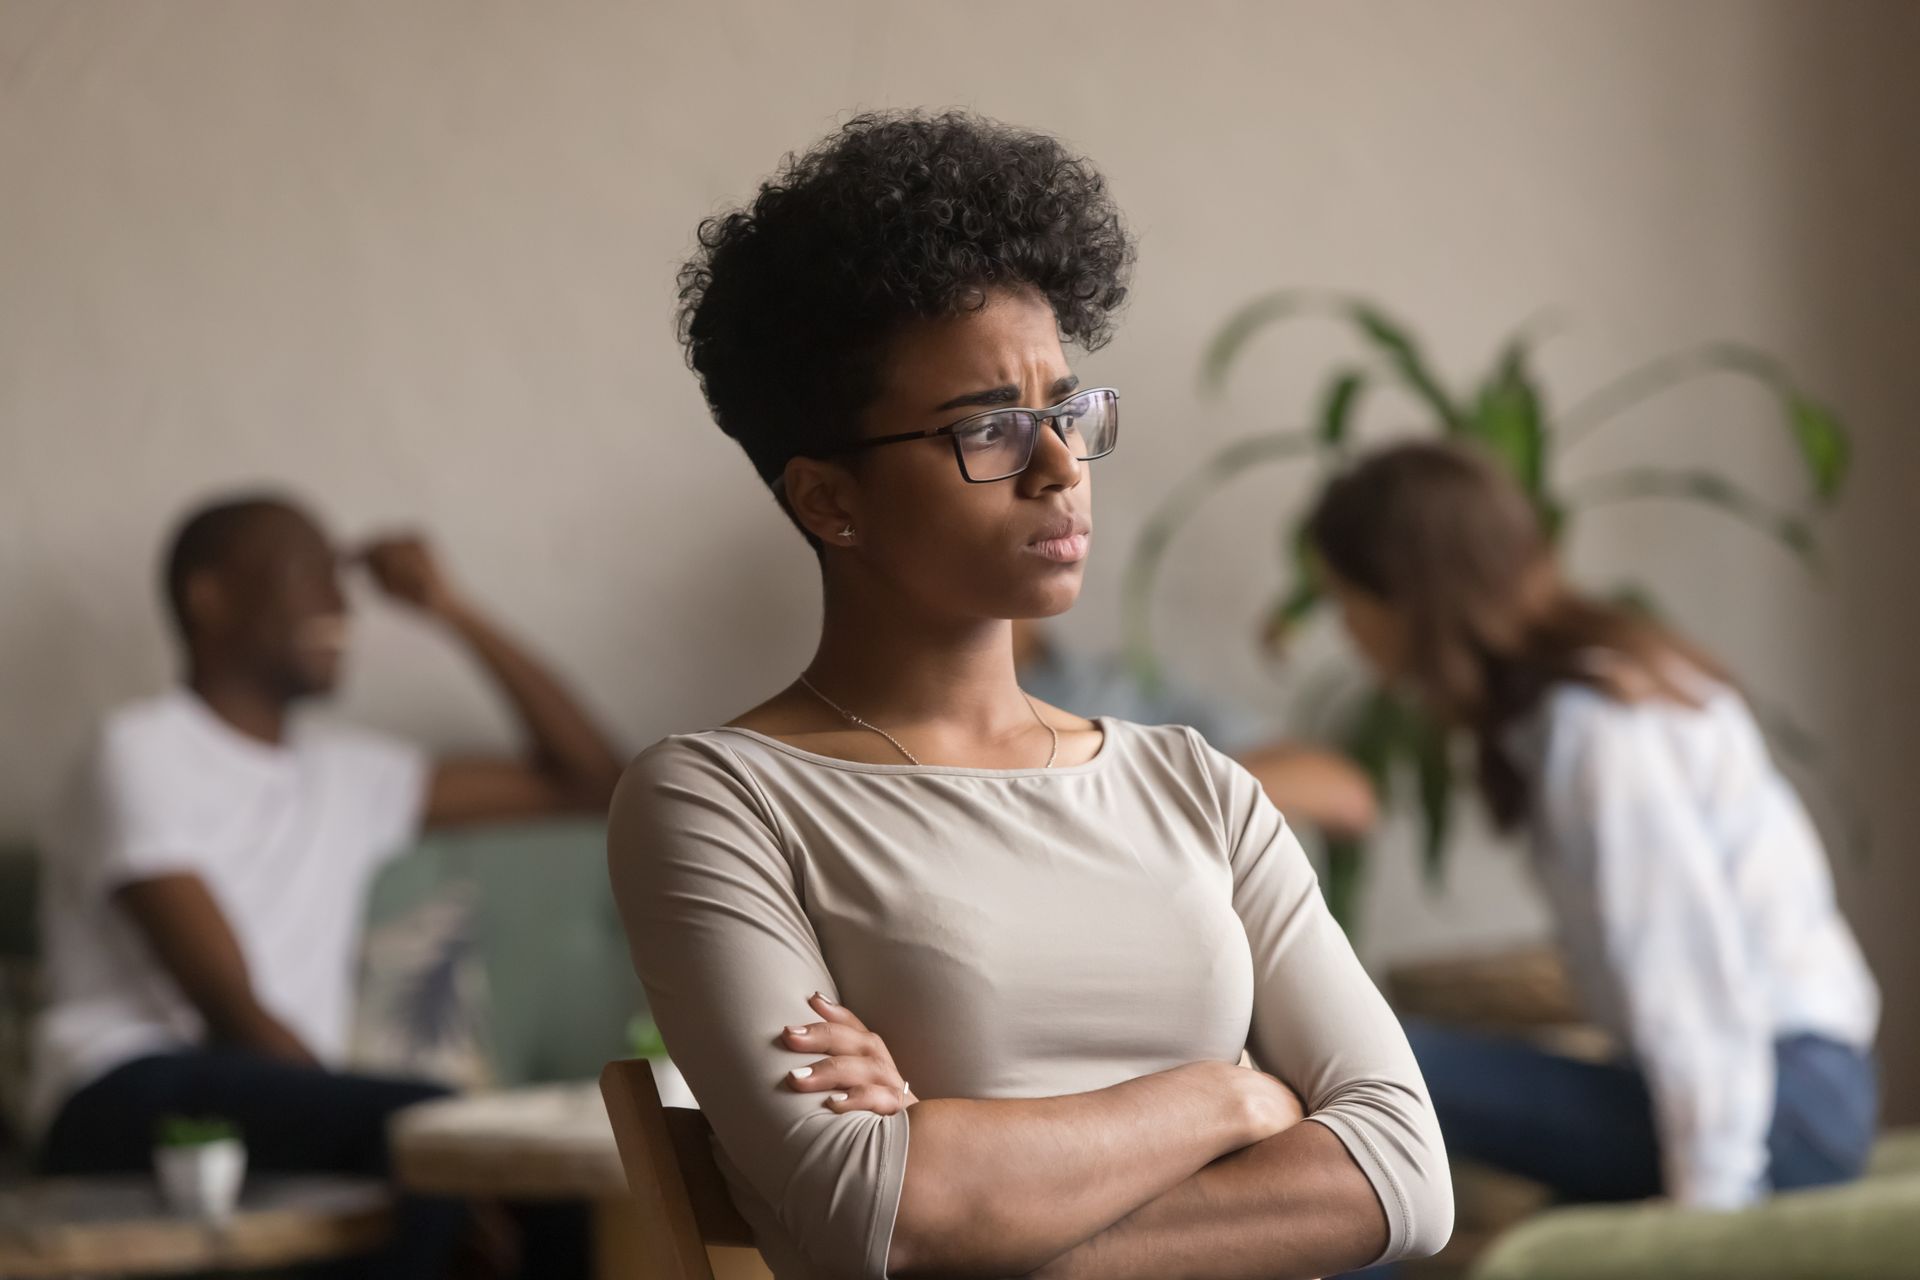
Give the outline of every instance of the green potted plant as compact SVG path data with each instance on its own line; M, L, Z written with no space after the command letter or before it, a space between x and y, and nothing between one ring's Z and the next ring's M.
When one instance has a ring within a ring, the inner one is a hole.
M171 1115L161 1118L155 1132L154 1164L163 1199L173 1212L217 1226L232 1218L245 1175L246 1153L237 1125L224 1118Z
M1282 290L1256 299L1233 313L1207 346L1201 372L1202 393L1217 397L1252 338L1273 326L1311 316L1349 327L1357 355L1328 372L1303 426L1253 434L1223 447L1173 487L1142 529L1126 571L1123 589L1126 645L1135 677L1150 685L1160 678L1150 627L1153 586L1166 550L1179 529L1222 485L1259 466L1294 461L1324 471L1338 466L1356 446L1355 422L1361 405L1377 390L1393 387L1411 396L1425 421L1398 432L1435 431L1475 443L1501 461L1532 497L1556 541L1569 539L1590 509L1624 501L1677 500L1704 504L1775 540L1809 571L1817 568L1817 538L1805 507L1832 504L1842 489L1850 454L1847 432L1836 416L1801 387L1777 358L1744 343L1712 342L1680 350L1633 369L1556 411L1533 367L1539 329L1523 326L1500 348L1487 369L1464 389L1451 388L1433 369L1409 329L1372 302L1347 294ZM1574 481L1561 473L1560 459L1625 412L1689 380L1718 374L1745 378L1766 392L1804 467L1808 492L1796 504L1778 505L1733 483L1710 466L1635 465ZM1384 795L1402 773L1412 777L1423 829L1424 863L1431 882L1442 875L1456 781L1455 742L1417 708L1385 689L1368 687L1335 708L1333 737L1370 772ZM1304 509L1287 513L1282 541L1291 562L1290 580L1268 611L1262 642L1277 653L1322 604L1304 541ZM1322 879L1332 911L1352 932L1365 860L1360 842L1329 840ZM1765 706L1759 707L1778 746L1804 766L1814 766L1812 739ZM1612 593L1652 610L1658 606L1642 584L1613 583Z

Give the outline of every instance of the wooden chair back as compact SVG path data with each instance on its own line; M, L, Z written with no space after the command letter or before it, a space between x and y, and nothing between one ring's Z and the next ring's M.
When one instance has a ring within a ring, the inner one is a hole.
M637 1213L642 1247L648 1261L648 1274L634 1280L715 1280L705 1245L752 1246L751 1232L734 1205L711 1149L711 1127L699 1110L663 1107L648 1061L642 1059L610 1061L600 1076L600 1085Z

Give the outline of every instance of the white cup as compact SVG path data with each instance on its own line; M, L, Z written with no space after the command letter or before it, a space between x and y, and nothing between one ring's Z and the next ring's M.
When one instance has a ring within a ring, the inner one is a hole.
M154 1163L164 1201L174 1213L217 1226L225 1224L234 1214L246 1169L246 1148L238 1138L227 1138L205 1143L161 1146L154 1149Z

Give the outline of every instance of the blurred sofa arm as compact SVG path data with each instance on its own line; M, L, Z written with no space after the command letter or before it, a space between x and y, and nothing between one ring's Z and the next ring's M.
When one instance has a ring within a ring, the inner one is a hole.
M1387 970L1383 985L1390 1002L1400 1014L1449 1024L1488 1030L1515 1031L1580 1022L1580 1018L1559 951L1548 945L1540 944L1487 952L1403 962Z
M1664 1203L1571 1207L1541 1213L1499 1238L1471 1271L1471 1280L1800 1280L1878 1280L1920 1273L1920 1130L1902 1130L1883 1137L1869 1176L1853 1184L1783 1195L1736 1213L1716 1213L1682 1209Z

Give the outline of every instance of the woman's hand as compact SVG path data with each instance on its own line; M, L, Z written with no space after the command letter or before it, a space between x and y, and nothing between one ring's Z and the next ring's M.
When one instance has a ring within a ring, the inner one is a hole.
M1242 1084L1245 1088L1253 1129L1262 1141L1298 1124L1306 1117L1303 1101L1288 1085L1254 1066L1243 1056Z
M881 1115L892 1115L919 1101L899 1073L884 1042L849 1010L816 992L807 1002L825 1021L783 1029L778 1041L783 1047L796 1052L821 1054L817 1060L789 1071L784 1084L795 1092L825 1094L824 1106L837 1113L868 1111Z

